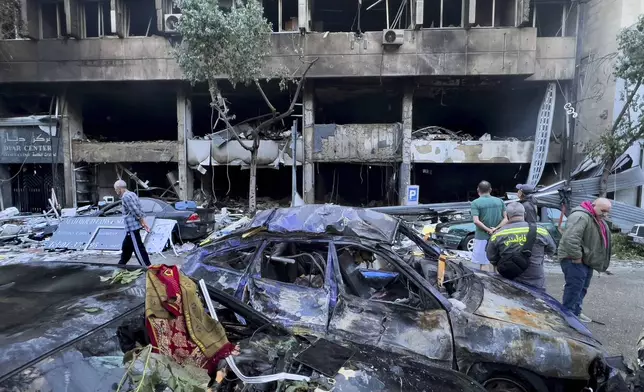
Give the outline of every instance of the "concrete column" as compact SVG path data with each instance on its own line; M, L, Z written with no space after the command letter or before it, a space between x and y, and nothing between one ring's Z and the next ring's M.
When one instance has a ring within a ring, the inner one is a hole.
M303 132L304 152L303 175L303 198L306 204L311 204L315 203L315 177L313 157L314 139L314 126L315 122L314 99L314 85L312 81L306 81L303 99Z
M404 91L402 107L402 151L402 161L400 165L399 184L399 201L401 205L405 205L407 185L411 185L410 181L411 175L411 143L413 108L413 87L411 84L407 84Z
M80 96L72 92L68 92L59 98L59 109L62 116L59 128L59 143L62 143L62 158L64 170L64 187L65 191L64 198L66 207L77 207L76 192L75 167L73 159L72 149L73 147L72 140L81 140L84 136L83 128L82 105L82 100ZM61 197L59 196L59 202Z
M191 200L194 192L194 179L192 169L188 168L187 155L187 141L193 137L192 120L192 108L189 90L185 87L181 87L178 92L177 97L177 120L178 142L178 162L179 184L179 198L182 200Z

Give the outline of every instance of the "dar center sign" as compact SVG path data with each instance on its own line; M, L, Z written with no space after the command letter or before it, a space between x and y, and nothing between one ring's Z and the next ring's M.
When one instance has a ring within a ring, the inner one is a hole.
M14 127L0 127L0 164L44 163L51 164L53 156L54 162L61 163L61 158L60 150L61 145L59 137L52 137L37 126L18 126Z

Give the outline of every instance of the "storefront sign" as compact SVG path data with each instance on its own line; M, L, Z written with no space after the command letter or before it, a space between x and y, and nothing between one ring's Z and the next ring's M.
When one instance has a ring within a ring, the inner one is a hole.
M59 137L52 137L37 126L21 126L19 127L0 127L0 164L16 164L29 163L52 164L52 154L55 163L62 163L62 144Z

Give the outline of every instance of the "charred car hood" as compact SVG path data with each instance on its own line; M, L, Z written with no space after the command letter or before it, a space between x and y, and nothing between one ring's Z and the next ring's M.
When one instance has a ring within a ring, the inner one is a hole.
M481 281L484 290L482 302L473 313L479 316L524 326L531 329L570 338L600 348L600 343L594 339L590 331L574 316L563 308L561 304L547 293L539 291L503 278L483 273L477 273L477 278Z

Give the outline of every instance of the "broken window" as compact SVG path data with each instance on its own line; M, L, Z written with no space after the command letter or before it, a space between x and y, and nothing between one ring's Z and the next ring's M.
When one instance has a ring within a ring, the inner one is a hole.
M570 1L544 0L539 0L534 2L531 8L532 26L537 28L537 37L553 37L576 36L577 15L578 7Z
M240 248L221 254L215 254L207 257L201 262L204 264L242 272L246 270L246 269L252 261L257 248L256 246L249 246L251 247Z
M146 83L133 85L126 83L113 86L110 90L91 89L92 93L84 94L82 111L83 129L86 137L91 140L104 141L117 141L121 142L140 141L177 140L177 117L176 90L169 86L160 86Z
M81 5L81 16L83 37L87 38L96 37L102 37L108 34L110 30L110 3L107 1L87 1Z
M21 18L20 4L19 0L7 0L3 3L2 18L0 22L0 39L14 39L19 38Z
M516 25L516 0L471 0L475 2L475 7L476 11L474 27L512 27Z
M328 243L306 243L284 242L275 242L268 245L262 253L261 266L261 277L285 283L289 283L308 288L323 288L325 280L325 271L327 266L328 248Z
M40 7L42 28L41 29L41 34L43 39L60 38L64 36L66 32L66 18L64 4L61 0L61 2L43 2Z
M422 299L418 287L410 281L384 256L362 247L353 245L336 245L341 278L347 294L371 300L409 306L418 309L425 308L426 301Z
M423 28L460 27L462 24L462 1L458 0L424 0L423 11Z
M372 207L386 205L396 205L398 201L397 183L396 179L397 170L394 164L361 164L339 163L318 163L316 173L316 194L319 200L324 202L355 206Z
M401 29L407 29L412 27L411 1L395 0L371 0L359 2L336 0L328 1L314 1L312 11L312 30L320 32L358 32L381 31L388 28Z
M125 11L126 15L125 18L126 22L125 31L125 36L148 36L152 33L157 31L157 20L155 4L153 0L129 0L126 2Z
M264 0L263 2L264 12L265 16L271 24L274 32L289 31L299 31L298 16L298 0Z

